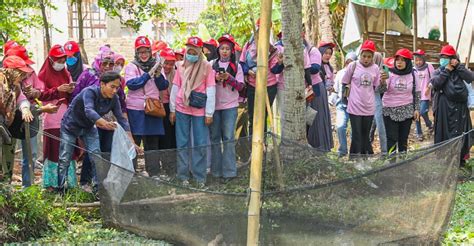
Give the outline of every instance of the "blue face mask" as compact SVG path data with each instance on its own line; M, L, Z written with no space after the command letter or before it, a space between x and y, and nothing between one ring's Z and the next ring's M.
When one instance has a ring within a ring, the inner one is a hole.
M194 55L186 54L186 60L192 63L196 63L197 62L199 58L198 55Z
M79 58L73 57L68 57L66 60L66 64L69 66L71 66L77 63L78 59Z
M440 66L444 67L448 65L450 61L450 59L448 58L441 58L440 61Z

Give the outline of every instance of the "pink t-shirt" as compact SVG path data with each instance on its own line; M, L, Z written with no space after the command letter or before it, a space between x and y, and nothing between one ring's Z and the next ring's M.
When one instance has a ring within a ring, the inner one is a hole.
M425 70L421 71L419 71L415 69L415 75L419 84L417 84L417 88L419 88L421 93L421 100L431 100L431 93L430 93L427 95L425 95L425 92L428 86L430 80L433 75L434 71L434 67L430 64L428 64L428 66Z
M278 62L278 57L279 51L278 47L276 52L269 61L268 65L267 86L271 86L280 83L278 86L280 88L284 88L283 81L284 80L278 80L277 75L272 73L271 70ZM245 45L242 51L240 59L240 62L244 62L246 61L246 57L248 50L248 45ZM256 87L256 77L254 78L250 76L248 76L248 81L249 83L252 87Z
M160 90L160 95L162 103L169 103L170 101L170 93L172 86L173 81L170 80L165 73L163 68L162 73L168 81L169 82L169 86L168 89L161 91ZM175 71L175 77L176 75L176 69Z
M326 73L326 79L325 77L326 83L326 87L332 87L334 84L334 74L331 70L328 64L323 64L322 67L322 69L324 69Z
M406 75L398 75L390 73L389 77L386 81L387 85L387 90L384 94L382 99L383 107L395 107L404 106L413 103L413 87L414 85L413 76L411 73ZM416 88L416 78L415 80L415 90Z
M174 78L173 83L175 85L179 88L178 92L176 96L176 111L179 111L181 113L190 115L195 116L205 116L205 108L196 108L189 106L184 105L184 88L181 87L184 77L184 67L182 66L182 62L177 62L177 69L176 74ZM206 68L206 75L200 85L194 90L201 93L206 93L206 89L209 87L215 86L215 73L210 64L206 63L207 64Z
M216 83L216 103L215 110L222 110L231 108L238 107L239 92L229 85L227 84L224 88L223 83ZM244 77L242 69L239 64L235 78L238 83L244 83ZM219 67L227 69L229 62L219 62Z
M375 111L375 101L374 88L378 87L380 83L380 74L379 67L373 63L370 67L365 67L359 62L355 62L356 68L351 78L352 65L349 65L345 74L342 80L342 84L350 84L350 94L348 99L348 103L347 112L354 115L361 116L370 116L374 115Z
M304 52L305 56L303 57L308 57L303 61L305 62L304 67L307 68L311 67L311 64L317 64L321 65L321 54L318 48L309 46L310 47L305 47ZM322 82L322 80L319 73L311 75L312 85L314 85L318 84Z
M145 106L145 98L153 98L158 99L160 94L158 89L155 83L153 77L146 82L145 86L137 90L130 90L129 88L128 94L126 99L127 109L138 110L144 110ZM144 71L134 64L130 62L125 68L125 81L139 77L143 75Z

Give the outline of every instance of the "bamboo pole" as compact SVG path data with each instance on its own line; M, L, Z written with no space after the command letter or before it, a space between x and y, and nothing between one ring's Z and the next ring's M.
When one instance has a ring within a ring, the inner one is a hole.
M388 26L387 28L388 22L388 14L386 9L383 9L384 26L383 41L383 47L384 57L388 56L387 55L386 44L387 32Z
M417 42L418 30L417 13L417 1L415 0L413 2L413 27L414 31L413 38L413 51L416 51L417 49Z
M456 50L458 50L461 37L467 14L468 8L469 8L470 0L468 0L467 3L466 8L465 10L463 19L461 25L458 37L456 48Z
M446 42L447 42L447 34L446 17L447 10L446 7L446 0L443 0L442 5L443 27L443 41Z
M368 24L368 7L364 6L363 8L364 18L364 38L366 41L369 37Z
M256 88L255 102L252 143L251 167L250 180L250 199L248 213L247 245L257 245L259 241L260 214L261 200L261 187L264 138L264 128L265 120L261 120L265 118L265 99L267 92L268 56L269 44L270 26L272 7L272 0L262 0L261 3L259 38L257 46L257 65Z
M472 26L471 39L467 55L465 65L466 63L466 67L469 67L471 54L472 50L472 46L474 45L474 23Z

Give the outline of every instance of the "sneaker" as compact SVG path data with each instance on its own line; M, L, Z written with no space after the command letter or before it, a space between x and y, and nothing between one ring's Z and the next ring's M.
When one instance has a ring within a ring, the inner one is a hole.
M418 141L423 141L424 140L423 135L417 135L417 137L416 137Z
M85 185L81 185L81 189L86 192L88 193L92 193L93 191L92 187L90 185L86 184Z
M204 189L206 186L204 182L197 182L196 184L196 188L200 189Z
M190 184L188 180L183 180L185 181L182 181L181 185L185 187L189 186L189 184Z
M145 177L149 177L149 176L148 172L144 170L145 171L143 171L139 174Z

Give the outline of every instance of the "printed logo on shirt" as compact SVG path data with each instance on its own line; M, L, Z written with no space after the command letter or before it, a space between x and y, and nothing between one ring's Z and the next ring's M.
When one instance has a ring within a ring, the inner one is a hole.
M394 85L395 89L396 89L400 91L403 91L407 89L407 81L403 78L399 78L396 80L395 87Z
M70 43L66 45L65 48L70 51L72 50L72 43L71 45Z
M372 85L372 81L373 79L371 75L372 74L367 73L363 73L360 78L360 84L363 86L367 86L367 87Z
M419 72L418 75L418 76L422 81L426 76L424 72L423 72Z

